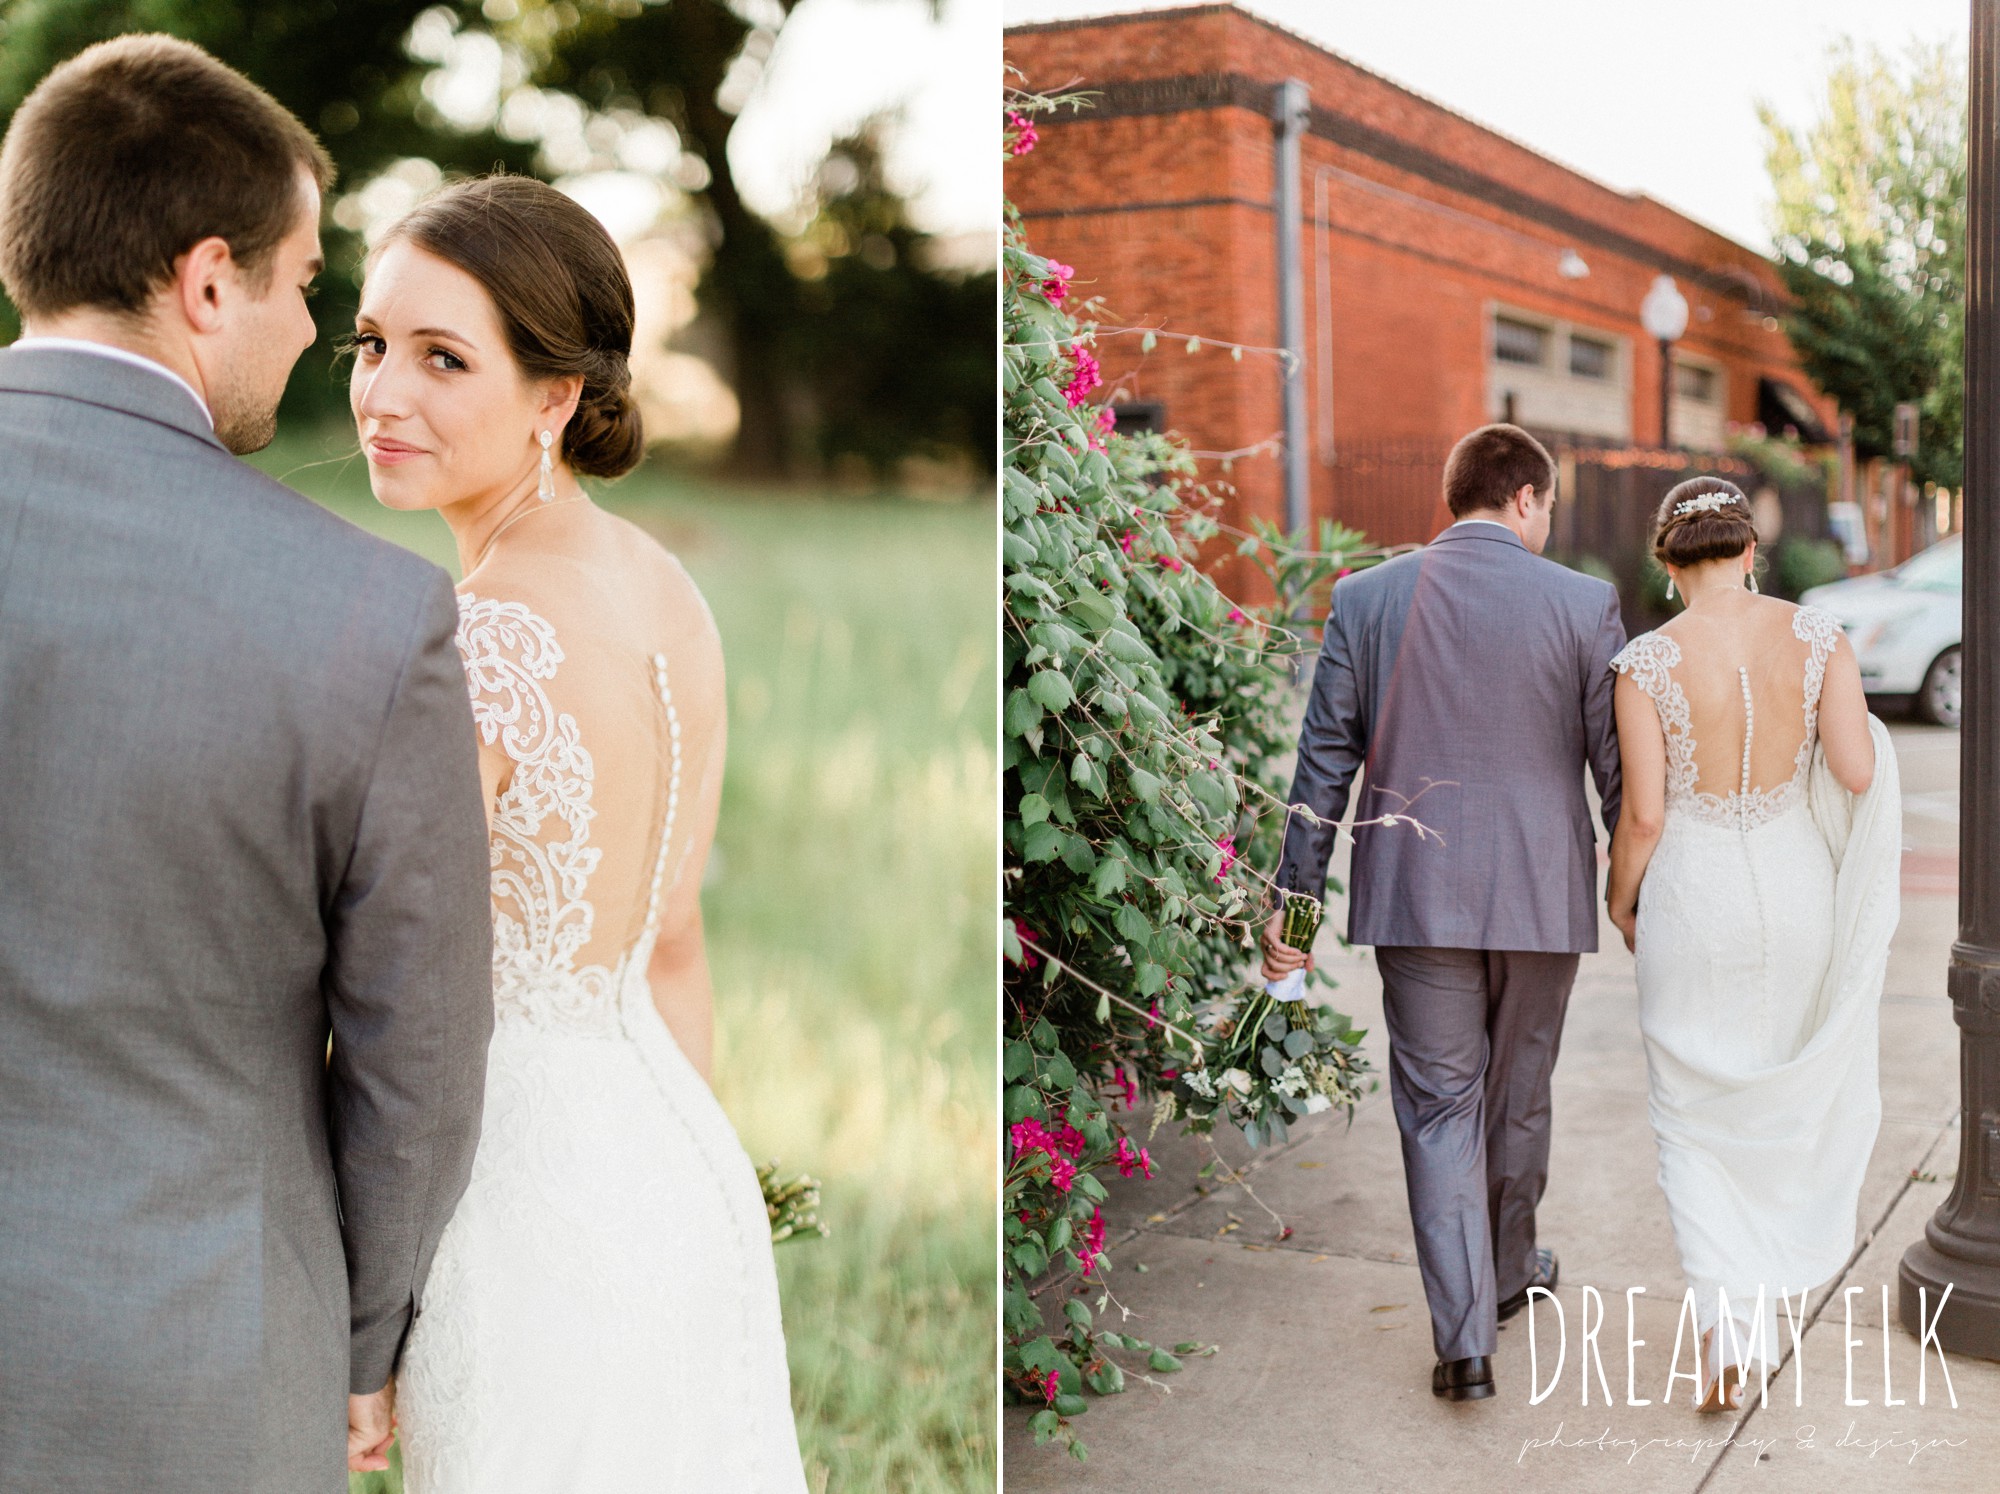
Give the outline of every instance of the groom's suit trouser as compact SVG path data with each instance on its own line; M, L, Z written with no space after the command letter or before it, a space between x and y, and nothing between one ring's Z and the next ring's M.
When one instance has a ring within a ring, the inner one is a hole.
M1546 1185L1551 1121L1550 1084L1568 999L1581 958L1576 954L1378 946L1375 959L1383 979L1392 1101L1400 1133L1411 1217L1438 1358L1448 1360L1493 1354L1497 1345L1497 1304L1525 1287L1535 1267L1535 1211Z

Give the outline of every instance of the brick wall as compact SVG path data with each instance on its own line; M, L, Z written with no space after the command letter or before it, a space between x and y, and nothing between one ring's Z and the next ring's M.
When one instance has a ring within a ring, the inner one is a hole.
M1007 187L1036 250L1076 266L1079 293L1104 298L1106 325L1162 326L1169 334L1146 356L1134 335L1106 335L1099 352L1107 382L1125 397L1163 402L1168 424L1204 452L1241 451L1281 432L1279 365L1267 355L1181 352L1187 334L1271 348L1279 342L1273 206L1275 144L1268 114L1271 89L1288 76L1306 82L1315 111L1303 148L1306 346L1314 513L1341 516L1339 467L1323 457L1388 441L1446 442L1497 413L1487 339L1496 303L1623 340L1632 441L1658 441L1659 360L1638 322L1638 306L1656 275L1672 273L1693 310L1681 349L1726 371L1728 420L1754 420L1759 377L1780 377L1811 397L1829 425L1834 411L1806 382L1771 313L1782 303L1777 277L1759 255L1652 200L1615 191L1258 18L1218 5L1010 29L1005 54L1034 91L1102 90L1101 108L1039 119L1039 148L1009 163ZM1283 511L1278 456L1271 450L1233 462L1234 520ZM1373 536L1389 543L1425 538L1446 519L1441 503L1404 500L1398 512L1369 514ZM1567 279L1558 268L1565 249L1581 255L1590 274ZM1320 305L1321 245L1328 293Z

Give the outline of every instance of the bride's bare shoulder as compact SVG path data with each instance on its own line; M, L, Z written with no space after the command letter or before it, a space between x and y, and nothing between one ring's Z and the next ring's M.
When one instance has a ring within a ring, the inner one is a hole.
M1834 634L1839 632L1837 622L1821 609L1770 596L1757 598L1757 615L1768 633L1773 637L1806 646L1830 626Z
M1754 627L1789 628L1798 613L1813 610L1771 595L1761 594L1742 597L1745 612L1727 614L1728 622L1716 617L1681 611L1654 630L1667 637L1682 636L1701 631L1704 627L1720 625L1733 629L1745 622Z
M685 564L648 531L622 518L613 518L618 528L621 567L627 574L628 616L646 653L664 656L678 696L691 706L711 705L719 713L725 688L725 668L721 636L711 609Z
M676 634L703 645L720 646L713 615L702 592L681 560L651 533L628 520L613 515L621 535L622 545L641 584L665 615L663 620Z
M526 644L533 636L563 632L577 625L574 609L567 605L567 590L549 570L529 556L494 557L460 582L457 588L461 649L467 646L469 634L492 634L494 624L510 622L517 626L503 630L514 644Z

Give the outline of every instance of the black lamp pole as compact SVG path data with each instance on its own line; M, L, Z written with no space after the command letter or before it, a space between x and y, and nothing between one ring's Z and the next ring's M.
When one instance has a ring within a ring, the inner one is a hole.
M1671 351L1672 339L1660 338L1658 344L1660 359L1660 379L1659 416L1660 445L1663 449L1671 447L1670 424L1670 412L1673 368Z
M1933 1317L1947 1283L1952 1293L1937 1321L1937 1342L1952 1352L2000 1360L2000 194L1993 183L2000 166L2000 0L1971 0L1968 256L1965 333L1963 726L1961 740L1960 925L1947 982L1961 1036L1961 1134L1958 1173L1950 1195L1901 1259L1898 1312L1905 1329L1919 1333L1919 1287Z

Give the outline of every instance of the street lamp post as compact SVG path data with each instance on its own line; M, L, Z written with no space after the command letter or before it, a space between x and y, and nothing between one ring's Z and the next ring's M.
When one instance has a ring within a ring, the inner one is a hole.
M1934 1318L1936 1341L1948 1351L2000 1359L2000 750L2000 499L2000 233L2000 196L1992 181L2000 166L2000 0L1971 0L1970 121L1965 337L1963 722L1961 740L1960 925L1947 980L1960 1035L1961 1095L1958 1171L1950 1195L1903 1256L1899 1272L1899 1316L1906 1330L1921 1334Z
M1670 408L1672 389L1672 344L1685 333L1689 317L1688 303L1670 275L1662 274L1656 277L1640 308L1642 327L1657 341L1660 357L1659 432L1661 448L1670 446Z

